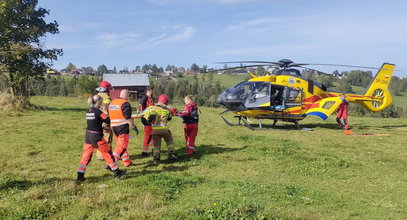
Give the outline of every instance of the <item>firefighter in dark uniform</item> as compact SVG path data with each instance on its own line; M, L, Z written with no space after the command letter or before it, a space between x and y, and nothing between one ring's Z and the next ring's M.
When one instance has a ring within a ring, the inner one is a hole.
M130 103L128 101L128 90L122 90L120 94L120 98L113 100L110 104L108 108L109 114L111 121L111 125L117 144L113 154L116 160L122 160L124 166L129 167L132 163L130 159L130 156L127 151L129 139L129 124L138 136L139 132L131 117L132 112Z
M149 107L154 105L153 98L153 87L148 87L146 90L146 94L140 99L140 103L138 106L138 112L140 113ZM149 125L144 125L144 135L142 151L142 157L148 157L149 147L149 145L152 140L152 127Z
M119 178L127 172L124 170L120 170L116 163L111 150L103 136L103 129L102 124L104 123L108 125L110 124L110 118L101 111L100 108L103 103L103 99L100 95L96 95L87 99L91 107L86 114L87 125L84 144L84 151L77 172L77 183L82 182L86 179L84 175L85 174L87 165L90 163L94 150L98 149L102 155L108 165L113 172L115 177Z

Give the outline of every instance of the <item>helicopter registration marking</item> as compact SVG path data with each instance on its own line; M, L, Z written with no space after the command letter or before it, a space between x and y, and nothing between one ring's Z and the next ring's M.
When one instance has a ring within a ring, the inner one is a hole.
M293 78L289 78L288 83L291 85L295 84L295 79Z

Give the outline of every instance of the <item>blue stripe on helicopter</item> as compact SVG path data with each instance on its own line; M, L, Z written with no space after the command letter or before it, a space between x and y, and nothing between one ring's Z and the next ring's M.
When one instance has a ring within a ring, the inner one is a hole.
M312 115L317 116L324 120L325 120L329 117L327 115L321 112L313 112L305 114L308 115Z

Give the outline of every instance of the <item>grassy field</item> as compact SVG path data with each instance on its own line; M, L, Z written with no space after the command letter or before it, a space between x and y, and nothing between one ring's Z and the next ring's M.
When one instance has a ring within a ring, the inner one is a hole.
M86 175L88 179L81 185L75 186L76 170L81 156L85 124L84 112L87 107L85 101L77 98L49 97L33 97L31 102L45 109L20 113L1 113L0 147L0 219L114 219L264 219L405 219L407 215L407 135L407 119L350 118L354 133L390 134L392 136L345 136L341 130L337 129L333 117L324 122L314 118L308 118L302 122L302 127L313 128L313 131L295 130L290 123L274 130L252 131L242 127L228 127L217 114L224 109L202 108L200 128L197 144L197 154L192 157L185 156L182 125L179 117L170 122L180 160L173 163L165 162L154 167L151 158L139 159L142 134L131 138L129 151L136 165L126 169L129 175L120 180L114 179L111 173L103 169L104 164L95 160L91 162ZM162 159L166 159L165 146Z

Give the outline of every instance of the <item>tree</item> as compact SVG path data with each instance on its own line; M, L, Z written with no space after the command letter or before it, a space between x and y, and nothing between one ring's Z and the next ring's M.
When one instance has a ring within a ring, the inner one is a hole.
M269 73L269 72L265 70L263 66L258 66L256 69L256 71L257 75L262 76L263 76Z
M114 65L113 72L113 73L117 73L117 70L115 66Z
M62 49L46 49L41 39L49 33L54 35L59 33L57 21L48 23L44 20L45 16L49 14L48 10L37 6L39 0L0 0L0 66L3 71L8 72L8 80L12 97L21 100L26 107L29 104L28 99L29 93L27 88L30 80L43 77L46 70L52 66L52 61L57 59L58 56L62 55ZM47 62L49 59L51 62Z
M107 69L108 71L107 67L103 64L101 65L99 65L97 69L98 74L100 74L107 73Z
M70 62L66 68L67 70L71 71L77 69L76 66L71 63Z
M207 65L203 65L202 69L204 73L206 73L208 68L208 66Z
M156 64L153 64L151 68L152 72L157 73L159 72L159 70Z
M136 72L140 72L141 70L141 68L138 64L135 69Z
M192 64L190 69L194 72L198 72L199 70L199 66L195 63Z

